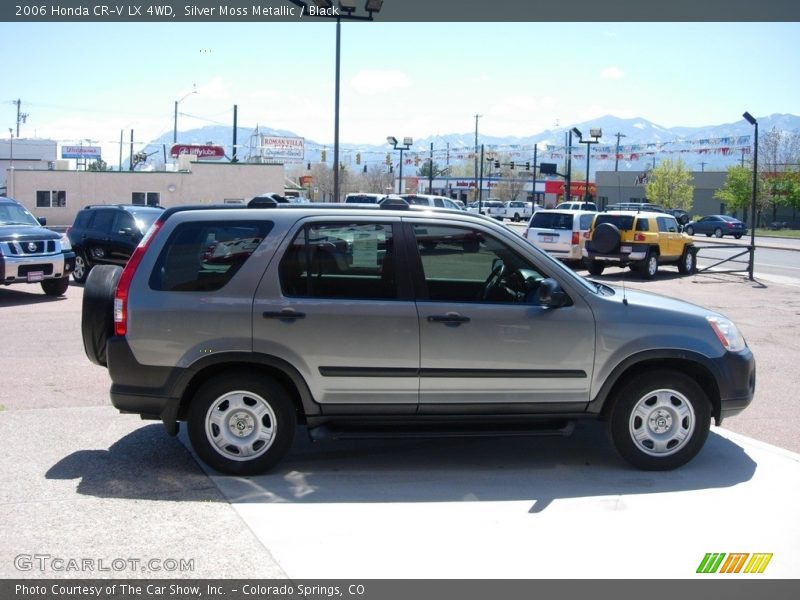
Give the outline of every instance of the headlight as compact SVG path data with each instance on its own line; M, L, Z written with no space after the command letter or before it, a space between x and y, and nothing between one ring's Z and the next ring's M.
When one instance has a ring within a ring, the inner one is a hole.
M726 318L717 316L706 316L707 320L723 347L727 350L733 352L737 352L746 348L746 343L744 339L733 322Z
M66 234L64 234L60 239L61 246L62 250L70 250L72 249L71 244Z

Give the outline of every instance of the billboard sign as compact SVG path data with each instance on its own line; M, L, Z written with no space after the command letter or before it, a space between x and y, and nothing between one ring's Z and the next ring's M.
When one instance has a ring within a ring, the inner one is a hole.
M199 160L219 160L225 157L224 148L220 146L204 145L197 145L175 144L170 148L170 154L174 159L181 155L196 155Z
M302 161L304 158L304 138L292 137L283 137L262 135L261 142L261 147L262 157L268 160L285 161Z
M61 159L82 159L101 160L101 148L93 146L62 146L61 151Z

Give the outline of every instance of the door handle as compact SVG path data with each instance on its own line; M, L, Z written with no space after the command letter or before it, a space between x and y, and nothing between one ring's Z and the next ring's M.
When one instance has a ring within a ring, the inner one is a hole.
M431 315L427 317L427 321L434 323L443 323L449 325L459 325L463 323L468 323L471 319L468 317L451 312L444 315Z
M290 308L286 308L279 311L266 311L262 313L262 317L266 319L275 319L292 321L305 318L305 313L296 311Z

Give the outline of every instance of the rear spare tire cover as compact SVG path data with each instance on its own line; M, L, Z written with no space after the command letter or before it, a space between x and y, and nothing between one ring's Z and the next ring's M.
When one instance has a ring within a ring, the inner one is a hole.
M604 254L613 253L618 249L621 238L619 230L613 223L602 223L596 227L592 235L592 245L596 251Z
M107 365L106 348L108 338L113 335L114 328L113 309L115 291L122 272L122 267L111 265L100 265L95 267L90 271L85 283L83 295L81 328L85 352L91 362L103 366Z

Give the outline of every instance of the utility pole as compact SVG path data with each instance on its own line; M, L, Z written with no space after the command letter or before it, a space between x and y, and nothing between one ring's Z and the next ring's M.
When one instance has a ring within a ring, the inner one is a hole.
M532 196L531 194L532 202L532 208L536 203L536 195L535 193L537 161L537 154L538 146L534 144L533 166L532 175Z
M704 172L704 167L707 163L703 161L700 162L701 168L701 172Z
M429 172L429 194L433 193L432 189L433 177L433 141L430 144L430 165Z
M12 103L16 104L17 109L16 132L16 137L19 138L20 136L20 122L26 122L26 120L29 115L28 113L21 113L21 99L18 99Z
M620 147L620 138L627 136L619 132L615 134L617 140L616 144L615 159L615 172L618 172L618 167Z
M480 200L478 197L479 190L478 185L478 120L483 115L475 114L475 143L474 154L475 158L474 171L474 181L475 187L476 199ZM481 167L482 169L482 162Z

